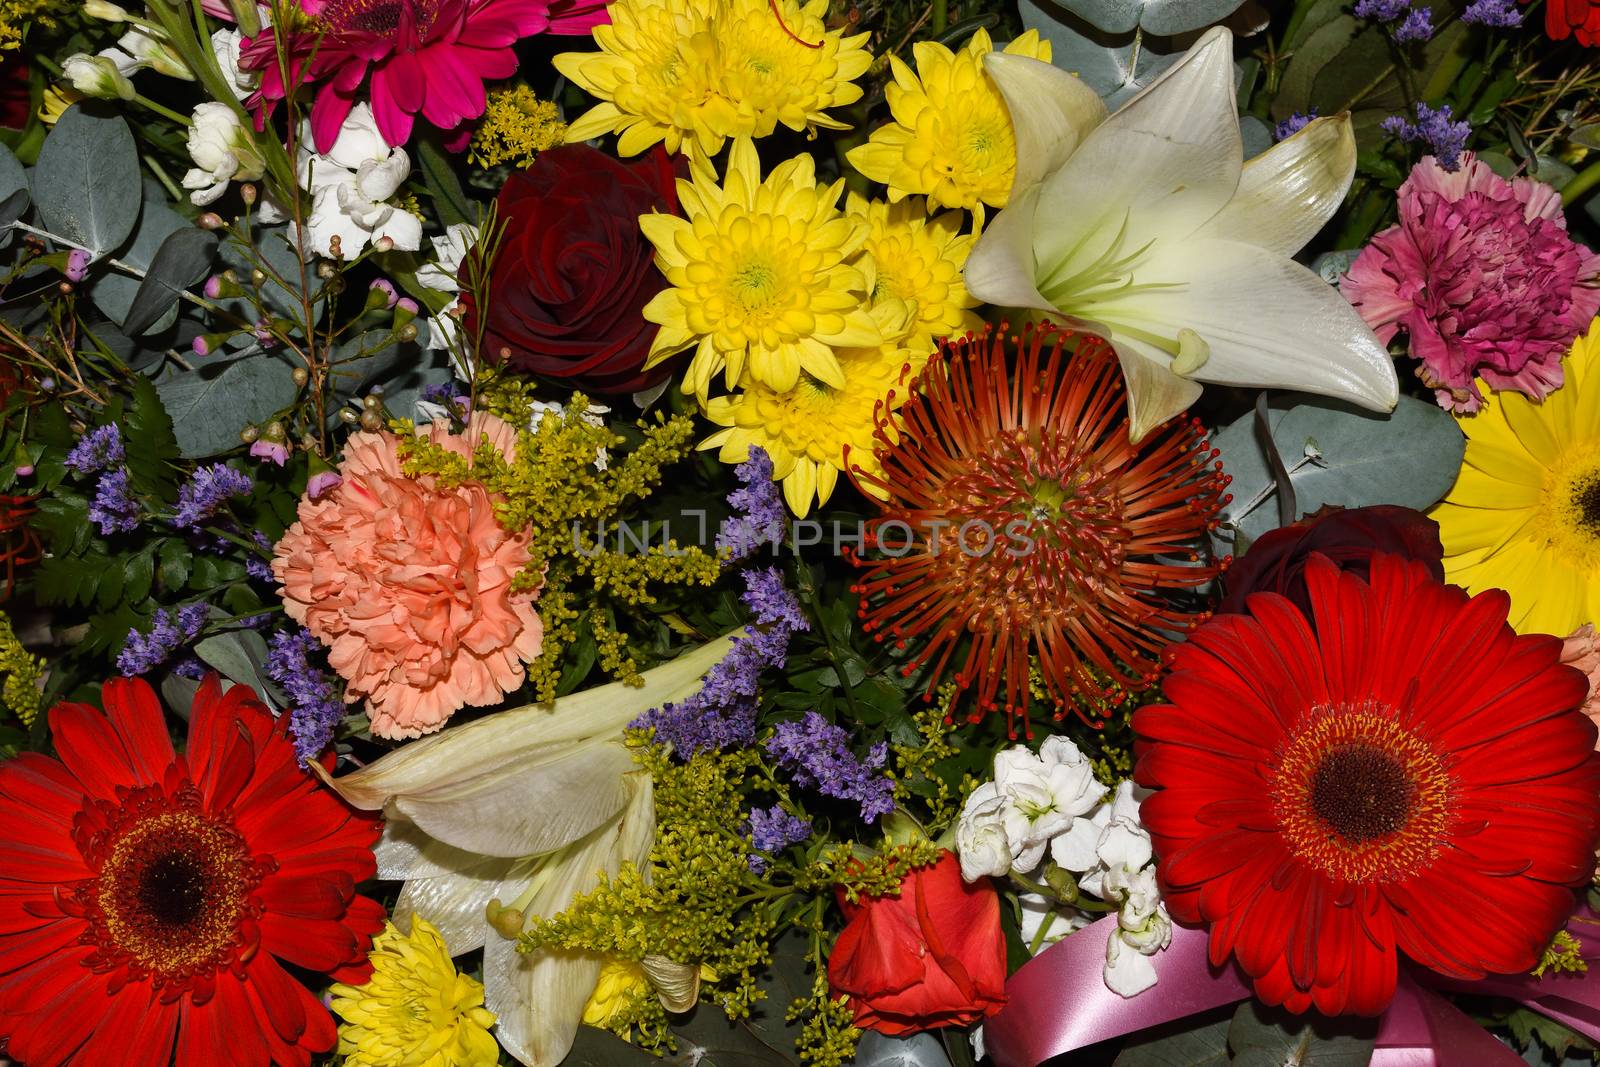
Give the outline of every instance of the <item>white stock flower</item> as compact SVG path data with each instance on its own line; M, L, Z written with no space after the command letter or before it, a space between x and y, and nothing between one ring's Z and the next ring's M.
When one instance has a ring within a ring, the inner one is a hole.
M467 222L449 225L444 234L430 238L435 257L434 262L424 265L417 273L417 282L425 288L448 293L460 293L459 273L468 253L478 237L479 228ZM459 298L428 319L429 332L426 346L430 349L455 349L460 320L450 313L460 304ZM458 375L465 369L457 367Z
M1101 863L1098 852L1102 833L1115 817L1138 819L1138 803L1133 794L1134 785L1129 781L1123 780L1109 799L1087 817L1075 820L1067 831L1051 840L1050 849L1052 861L1058 866L1075 874L1091 871Z
M1134 872L1117 865L1107 872L1108 891L1121 900L1117 928L1107 941L1107 961L1104 974L1106 985L1121 996L1132 997L1156 984L1157 976L1153 965L1148 958L1169 946L1172 934L1171 921L1159 896L1154 869L1149 867Z
M258 70L241 70L239 66L243 37L235 28L224 28L216 31L210 36L211 46L223 75L236 98L242 101L252 95L260 86L262 73Z
M195 108L187 142L188 150L195 164L183 177L181 184L190 191L190 201L198 206L208 205L222 196L231 181L257 180L263 176L265 164L254 144L252 133L245 126L232 105L206 101Z
M115 98L130 100L137 94L127 75L138 68L132 59L118 49L108 49L97 55L78 53L67 57L62 64L62 75L77 92L89 97L104 99Z
M1095 779L1092 766L1071 741L1058 735L1045 740L1037 757L1024 746L1015 746L996 755L994 762L995 783L1004 802L1005 831L1014 850L1013 867L1026 872L1038 866L1052 839L1069 830L1078 818L1091 811L1108 790Z
M1005 803L994 782L987 782L975 789L966 799L958 821L956 835L957 850L964 880L971 882L983 877L1004 877L1011 870L1014 854L1004 824Z
M369 243L387 237L399 251L415 251L421 246L421 219L389 203L410 174L410 160L404 149L387 145L379 133L370 106L360 102L353 107L329 153L319 155L306 146L311 142L309 127L304 131L299 154L299 181L312 195L312 210L306 221L309 245L317 254L332 257L334 237L339 239L339 258L354 260Z

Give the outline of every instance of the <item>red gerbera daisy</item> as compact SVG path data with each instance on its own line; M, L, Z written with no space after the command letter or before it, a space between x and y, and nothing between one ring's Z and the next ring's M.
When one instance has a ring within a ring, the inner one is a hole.
M1059 709L1075 694L1099 694L1106 679L1131 690L1148 686L1159 675L1159 653L1173 637L1209 617L1174 606L1167 593L1208 584L1223 568L1199 563L1196 546L1217 520L1227 480L1197 421L1175 421L1135 446L1130 440L1122 374L1110 345L1096 337L1046 326L1024 330L1012 368L1004 331L943 342L898 412L878 411L875 456L881 475L854 466L851 474L866 491L884 500L870 539L880 550L853 591L861 595L862 630L904 649L910 640L922 643L904 673L938 657L927 688L932 692L961 645L967 650L954 680L977 689L973 722L1001 700L1012 719L1027 707L1030 666L1035 658Z
M193 704L187 753L175 756L155 693L141 680L113 679L102 688L107 715L85 704L62 703L50 711L50 728L62 761L27 752L0 767L0 1027L8 1056L31 1067L185 1067L307 1065L313 1052L332 1048L337 1032L327 1009L278 961L359 983L371 973L366 954L385 914L379 903L355 893L355 883L374 874L379 821L347 808L297 766L292 743L251 691L238 685L224 694L213 675L203 682Z
M1373 557L1370 584L1318 555L1305 568L1315 628L1289 600L1273 592L1251 595L1247 615L1218 616L1177 649L1165 692L1172 705L1141 708L1132 721L1140 739L1135 781L1159 791L1144 802L1140 816L1153 837L1165 901L1174 918L1210 924L1210 956L1218 965L1233 953L1264 1001L1302 1012L1379 1014L1394 995L1398 951L1422 966L1459 980L1528 972L1575 906L1573 888L1590 881L1600 824L1600 758L1594 751L1596 728L1578 709L1588 690L1583 674L1559 663L1562 641L1542 635L1517 636L1506 623L1509 597L1498 589L1473 597L1430 578L1424 565L1385 554Z

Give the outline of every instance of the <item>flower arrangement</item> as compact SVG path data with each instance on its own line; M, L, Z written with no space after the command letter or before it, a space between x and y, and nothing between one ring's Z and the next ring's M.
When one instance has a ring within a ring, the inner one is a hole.
M202 0L0 0L0 1061L24 1067L742 1067L1587 1063L1600 1041L1600 469L1600 3L1496 0L1071 1L1005 0Z

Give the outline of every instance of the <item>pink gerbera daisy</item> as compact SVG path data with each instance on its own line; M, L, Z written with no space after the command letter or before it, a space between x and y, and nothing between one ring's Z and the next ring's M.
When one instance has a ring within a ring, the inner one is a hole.
M539 33L580 34L607 20L603 0L299 0L307 18L299 25L283 29L290 84L319 83L310 116L316 151L329 152L370 73L369 97L379 132L391 146L408 141L417 115L447 132L485 113L485 81L511 77L519 67L513 47L518 40ZM242 50L241 68L262 70L262 82L255 104L271 107L287 93L271 30L248 40Z

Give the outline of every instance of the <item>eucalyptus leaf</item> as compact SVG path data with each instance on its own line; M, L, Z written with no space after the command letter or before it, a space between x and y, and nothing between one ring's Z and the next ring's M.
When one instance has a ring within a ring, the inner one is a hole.
M124 331L131 335L146 334L162 320L175 317L182 294L192 285L206 277L214 260L218 241L215 234L193 227L188 227L171 232L159 246L136 293L123 324Z
M211 456L240 446L239 432L247 425L266 421L293 402L297 391L290 366L277 356L254 350L223 364L212 363L190 370L168 369L155 384L170 418L183 456L190 459Z
M950 1067L950 1060L939 1041L930 1033L921 1033L903 1038L890 1037L875 1031L868 1031L860 1039L852 1067Z
M30 203L29 179L27 173L11 151L0 144L0 227L8 228L25 214ZM0 238L0 244L9 239L9 232Z
M1361 249L1347 249L1327 252L1317 257L1310 268L1325 281L1335 286L1349 270L1360 253Z
M174 233L192 228L192 224L168 205L163 198L150 197L145 200L141 208L136 208L137 224L131 243L117 256L122 262L141 271L148 271L164 242ZM113 321L124 322L130 313L141 287L141 279L116 271L106 271L88 287L88 294L98 308ZM178 311L173 306L151 328L163 329L171 325Z
M1229 1019L1225 1017L1214 1021L1206 1021L1210 1016L1186 1018L1170 1025L1140 1032L1135 1035L1117 1056L1112 1067L1227 1067L1230 1062L1228 1047Z
M122 118L90 115L78 104L68 108L46 139L32 175L32 194L46 229L101 256L113 251L129 236L139 215L141 183L136 145L126 122Z
M1139 27L1149 33L1161 35L1179 34L1203 28L1224 19L1242 4L1242 0L1063 0L1063 6L1099 29L1109 33L1129 33Z
M1252 998L1240 1003L1228 1028L1228 1043L1234 1052L1233 1067L1367 1067L1372 1055L1377 1028L1377 1020L1358 1017L1330 1018L1316 1014L1296 1015L1263 1006Z
M580 1025L571 1048L560 1067L662 1067L675 1061L656 1056L622 1040L608 1031Z
M1140 90L1174 62L1184 52L1184 46L1146 34L1132 32L1110 33L1100 29L1052 0L1019 0L1018 8L1023 24L1052 43L1052 64L1076 75L1105 99L1108 108L1113 109Z
M1278 395L1269 404L1272 437L1290 470L1300 513L1307 514L1325 505L1353 507L1384 503L1424 509L1438 501L1454 482L1466 443L1452 416L1432 403L1402 395L1394 412L1380 415L1326 398L1297 399ZM1276 508L1270 493L1271 473L1252 429L1253 412L1233 422L1212 439L1232 480L1233 501L1223 521L1254 540L1276 526Z
M241 279L250 279L254 270L261 269L266 277L258 289L257 297L268 312L299 322L306 315L302 297L303 265L290 240L288 225L255 228L253 245L246 246L231 238L223 243L221 254L223 264L236 270ZM241 295L216 302L224 311L246 321L254 321L261 313L254 300ZM321 316L320 303L315 311ZM304 268L304 273L310 274L310 268Z
M264 670L268 649L265 639L253 630L244 629L224 632L203 639L194 645L195 655L226 678L249 687L265 698L269 704L280 703L282 695L268 679Z

